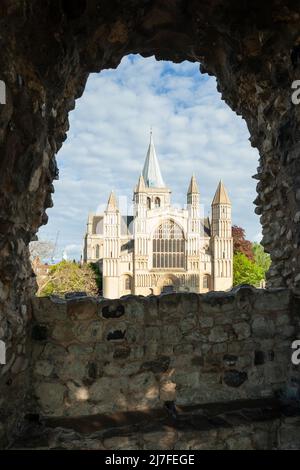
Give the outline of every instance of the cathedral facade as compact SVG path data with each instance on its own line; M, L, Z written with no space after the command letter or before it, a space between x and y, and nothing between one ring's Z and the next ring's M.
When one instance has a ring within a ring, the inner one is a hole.
M118 298L124 295L148 295L171 291L204 293L213 290L227 290L232 287L233 275L233 244L231 230L231 202L221 180L212 201L210 218L200 217L200 195L195 176L192 176L188 189L186 207L182 209L172 207L170 189L165 185L160 169L151 132L149 147L144 166L133 195L134 209L134 216L124 216L120 212L115 194L112 192L109 197L106 209L103 214L90 214L88 218L87 231L84 238L83 261L98 263L103 277L103 297L108 298Z

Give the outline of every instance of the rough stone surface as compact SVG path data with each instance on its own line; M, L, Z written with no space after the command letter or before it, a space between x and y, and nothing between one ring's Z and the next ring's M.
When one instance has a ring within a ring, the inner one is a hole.
M291 83L299 78L299 24L300 8L298 2L283 0L244 0L213 0L198 2L194 0L162 1L132 0L126 3L115 0L87 0L68 2L61 0L22 0L4 0L0 8L1 40L0 79L6 83L6 105L0 105L0 148L1 152L0 175L0 308L1 338L7 345L7 364L1 368L0 397L5 397L6 403L0 410L0 421L6 425L0 439L0 445L6 445L13 431L19 431L29 386L29 368L21 366L18 357L30 356L26 336L28 321L31 315L30 296L36 286L28 258L28 245L41 225L47 223L46 209L52 206L53 180L59 178L55 156L65 140L68 129L68 114L75 106L75 101L82 95L89 73L117 67L123 56L132 52L180 63L185 60L201 63L201 72L216 76L222 97L232 109L246 120L250 133L251 144L259 149L260 160L256 175L258 196L254 202L263 228L263 246L271 253L272 265L268 275L268 285L274 287L288 287L300 294L300 239L299 235L300 189L299 133L300 107L293 104L291 98ZM256 296L240 302L239 317L256 309L261 299ZM185 338L209 344L209 338L204 329L197 336L185 332ZM141 358L144 353L139 347L132 347L130 357ZM278 298L283 312L286 308L281 302L282 291L269 294ZM172 304L166 302L164 314L172 316ZM227 345L229 350L238 349L238 341ZM263 336L265 331L262 325L254 324ZM228 330L228 338L233 338L236 333ZM219 329L212 334L221 337ZM68 343L74 341L70 334Z
M115 413L108 416L99 415L91 417L46 419L43 424L29 424L24 435L13 444L12 449L80 449L133 450L239 450L298 449L300 445L299 411L283 408L277 401L261 400L252 400L219 404L176 408L176 416L168 415L167 410L156 410L144 412L124 413Z
M47 331L47 335L33 335L32 347L31 378L34 389L30 412L46 416L79 416L83 413L93 415L100 413L128 412L136 410L163 408L166 402L174 402L183 406L212 402L222 402L287 394L290 379L299 380L299 374L291 365L291 344L294 339L294 328L300 321L296 313L289 307L284 290L282 300L271 292L245 287L233 292L218 294L217 298L213 295L178 294L159 297L158 302L153 302L151 298L134 298L108 301L68 300L58 305L62 316L52 314L53 304L46 298L33 302L32 331ZM241 320L241 298L244 306L250 303L256 298L256 308ZM282 318L285 328L293 326L288 339L283 333ZM171 305L172 317L166 314L166 304ZM185 317L193 325L191 329L186 327ZM134 309L139 317L132 320Z

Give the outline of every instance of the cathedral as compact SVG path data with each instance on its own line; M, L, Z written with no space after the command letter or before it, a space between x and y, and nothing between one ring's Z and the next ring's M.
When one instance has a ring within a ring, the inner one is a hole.
M203 293L213 290L227 290L232 287L233 259L233 246L231 230L231 203L225 187L221 180L218 186L211 205L211 218L202 217L200 211L200 194L194 174L188 187L186 207L179 209L171 205L171 191L166 185L161 173L151 132L149 145L142 173L139 178L133 194L134 209L133 216L124 216L120 212L115 194L111 191L106 208L103 214L90 214L88 218L87 231L84 238L83 261L98 263L103 279L103 297L108 298L118 298L125 295L156 295L167 292L190 292Z

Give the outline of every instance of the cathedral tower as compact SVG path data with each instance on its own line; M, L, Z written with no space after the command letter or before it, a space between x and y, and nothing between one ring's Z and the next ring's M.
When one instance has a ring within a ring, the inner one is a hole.
M200 196L198 187L196 179L194 175L193 175L190 182L187 194L188 221L187 240L187 268L192 274L193 272L195 286L199 289L200 283L200 214Z
M189 184L186 197L187 204L180 208L171 204L171 191L165 182L161 172L151 131L150 139L143 168L133 192L134 211L132 215L121 213L114 192L110 194L106 209L101 213L89 215L83 253L85 262L97 262L103 275L103 297L108 298L117 298L130 294L147 296L152 294L157 295L170 292L186 292L203 293L213 290L229 290L232 286L232 264L231 203L224 185L220 181L212 203L212 217L203 217L200 211L200 194L196 179L193 174Z
M119 298L119 293L118 289L119 281L119 274L118 270L120 253L120 214L114 192L112 191L109 197L106 210L104 212L103 224L104 242L103 265L103 296L107 298Z
M212 204L212 226L211 239L213 251L213 274L214 290L226 290L232 288L232 277L233 267L232 265L233 249L231 213L231 203L224 185L222 181L220 181L215 194Z
M147 195L147 209L156 209L168 207L170 206L170 198L171 192L169 188L167 188L164 182L159 165L154 144L153 136L151 130L150 135L150 141L144 165L142 174L144 181L146 189Z

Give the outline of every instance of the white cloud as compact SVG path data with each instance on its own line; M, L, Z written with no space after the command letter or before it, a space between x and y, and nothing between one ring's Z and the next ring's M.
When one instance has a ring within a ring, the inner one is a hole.
M57 157L60 170L60 180L55 184L54 209L48 210L49 220L48 225L40 229L40 238L54 240L59 229L58 251L62 252L65 246L72 246L72 256L79 257L88 214L105 204L112 188L120 196L127 196L130 204L133 189L143 166L149 139L149 128L153 126L155 144L164 179L172 189L174 203L184 205L186 201L186 192L191 174L195 173L199 184L205 215L209 212L211 203L218 181L222 178L227 188L233 204L233 222L245 228L248 239L255 239L260 229L258 218L254 213L252 202L256 198L255 181L250 178L256 171L258 154L248 141L249 135L245 122L233 113L223 101L216 89L215 78L200 75L198 64L188 63L174 64L149 58L144 59L139 56L128 56L123 59L117 70L109 70L90 75L85 92L76 104L75 110L70 113L70 130L66 141Z

